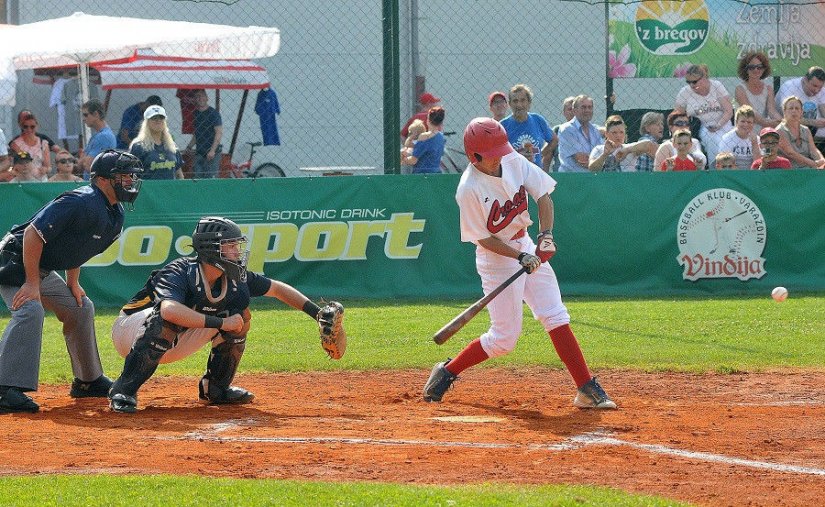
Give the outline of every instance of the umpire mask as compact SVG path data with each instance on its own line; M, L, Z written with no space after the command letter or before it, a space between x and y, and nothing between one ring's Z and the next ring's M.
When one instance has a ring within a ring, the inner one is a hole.
M133 204L139 194L142 184L139 175L143 170L141 161L131 153L120 150L110 149L102 152L96 156L90 167L90 177L102 177L110 180L118 201L129 205L129 209L133 209Z

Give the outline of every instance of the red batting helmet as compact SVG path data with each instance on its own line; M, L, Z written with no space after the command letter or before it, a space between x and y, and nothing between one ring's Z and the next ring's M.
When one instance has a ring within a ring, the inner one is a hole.
M514 151L508 139L506 131L500 123L492 118L479 117L472 120L465 129L464 134L464 142L465 152L469 160L473 163L479 162L475 155L479 155L483 158L490 157L500 157L505 155Z

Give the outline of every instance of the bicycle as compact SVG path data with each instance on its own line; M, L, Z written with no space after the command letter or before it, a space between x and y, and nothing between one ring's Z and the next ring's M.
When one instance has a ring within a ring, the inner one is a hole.
M227 168L227 177L232 178L261 178L286 177L283 169L278 165L272 162L265 162L252 169L252 162L255 152L255 148L261 146L262 142L247 142L246 144L250 145L250 154L248 160L239 164L234 164L229 160Z
M448 145L446 145L442 156L440 166L443 173L462 173L466 168L469 162L464 151L453 148ZM449 140L449 137L455 135L456 131L451 131L449 132L444 132L445 137Z

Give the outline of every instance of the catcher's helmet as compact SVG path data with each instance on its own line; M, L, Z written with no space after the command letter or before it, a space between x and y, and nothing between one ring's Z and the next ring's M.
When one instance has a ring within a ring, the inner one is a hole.
M141 161L134 155L123 150L107 149L96 156L90 166L90 176L116 180L113 184L118 202L133 203L139 194L142 182L138 176L143 170ZM121 181L116 179L116 175L131 175L132 181L128 186L124 187Z
M479 162L480 158L493 157L500 157L505 155L514 151L508 140L507 134L503 126L497 121L491 118L479 117L474 119L466 126L464 133L464 142L465 152L469 160L473 163Z
M224 272L231 280L246 282L246 266L249 253L247 249L248 240L242 233L237 224L227 218L219 217L203 217L198 223L192 236L193 246L199 260L215 267Z

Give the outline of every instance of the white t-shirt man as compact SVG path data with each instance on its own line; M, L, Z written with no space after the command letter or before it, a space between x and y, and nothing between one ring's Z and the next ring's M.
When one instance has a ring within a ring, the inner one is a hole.
M788 96L796 96L803 102L803 118L808 120L822 118L822 110L825 105L825 87L820 90L815 96L807 96L802 86L802 77L785 81L781 86L776 96L777 107L780 114L783 110L782 103ZM825 128L819 128L816 133L816 138L825 138Z
M723 135L720 145L719 152L731 152L734 156L736 169L749 170L754 159L753 146L753 141L751 137L741 138L734 129Z

